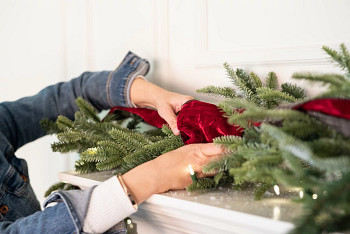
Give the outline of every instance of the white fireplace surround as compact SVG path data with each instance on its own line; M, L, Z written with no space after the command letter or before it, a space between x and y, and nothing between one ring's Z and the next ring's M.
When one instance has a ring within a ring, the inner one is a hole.
M226 188L222 188L203 193L199 192L188 192L184 190L173 191L162 194L155 194L141 204L137 212L130 217L137 228L139 234L149 233L156 234L173 234L187 233L210 234L218 233L223 234L256 234L267 233L271 234L286 233L293 228L292 220L299 215L302 208L285 197L291 195L287 191L279 196L275 194L267 194L266 198L260 201L253 200L253 191L236 191ZM61 181L73 184L85 189L91 186L99 184L112 176L112 172L99 172L83 174L79 174L75 172L63 172L58 174Z

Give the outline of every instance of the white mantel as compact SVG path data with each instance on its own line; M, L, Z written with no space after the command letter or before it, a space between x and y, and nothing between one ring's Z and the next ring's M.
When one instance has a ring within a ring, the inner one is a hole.
M132 221L137 224L137 230L139 234L182 233L198 233L202 234L209 233L235 233L240 234L263 233L286 233L294 227L291 221L301 212L301 207L286 198L271 194L266 198L260 201L254 201L252 191L236 191L225 189L219 189L205 193L193 192L188 192L184 190L173 191L162 194L157 194L152 196L139 206L138 212L131 216ZM102 172L83 174L79 174L75 172L64 172L59 174L59 180L80 186L82 189L99 184L113 175L111 172Z

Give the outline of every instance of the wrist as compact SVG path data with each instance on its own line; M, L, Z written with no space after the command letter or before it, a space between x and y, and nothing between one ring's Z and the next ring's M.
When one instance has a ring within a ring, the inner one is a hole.
M130 98L132 103L139 107L151 107L157 109L157 99L165 95L167 91L145 80L140 78L136 78L133 82L130 91Z
M141 165L140 165L126 173L122 177L124 182L126 186L130 192L134 197L135 201L139 204L154 194L159 193L160 190L158 181L160 176L152 160Z

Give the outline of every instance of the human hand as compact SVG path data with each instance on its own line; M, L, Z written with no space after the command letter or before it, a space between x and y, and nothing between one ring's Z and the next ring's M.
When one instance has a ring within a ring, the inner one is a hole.
M176 113L177 113L182 109L182 105L188 101L193 99L193 97L189 96L182 95L177 93L171 92L164 90L166 92L162 92L158 93L158 98L155 99L155 105L157 110L159 114L168 124L172 131L175 135L179 135L180 131L178 130L177 123L177 118Z
M216 175L214 174L204 174L202 171L202 167L223 153L224 150L213 143L207 143L203 144L193 144L184 146L177 149L164 154L153 160L153 162L158 170L159 185L158 190L158 194L172 189L182 189L190 185L192 182L188 166L190 164L196 173L197 178L201 178Z
M187 145L166 153L152 160L140 165L123 175L123 179L126 185L131 192L138 204L142 202L153 194L160 193L174 189L183 189L192 183L192 181L188 166L190 163L198 178L215 175L214 174L208 175L202 173L202 168L203 166L223 153L223 149L211 143L206 143L204 144L195 144Z
M147 80L141 79L135 79L132 85L130 92L131 101L136 105L142 107L152 107L156 109L161 117L169 124L169 126L175 135L177 135L180 133L177 127L176 113L180 111L184 103L188 101L193 99L193 97L172 92L166 90L146 81Z

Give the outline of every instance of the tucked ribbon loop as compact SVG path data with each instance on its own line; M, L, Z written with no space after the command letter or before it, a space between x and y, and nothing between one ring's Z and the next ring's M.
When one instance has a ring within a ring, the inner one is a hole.
M216 105L208 103L195 100L193 100L184 104L181 110L178 115L177 120L178 128L180 132L182 139L185 144L201 143L205 143L212 142L215 137L226 135L231 135L242 136L243 132L243 129L237 126L230 125L227 118L223 116L224 112L219 108Z

